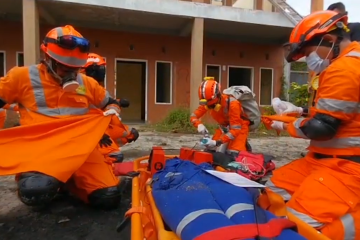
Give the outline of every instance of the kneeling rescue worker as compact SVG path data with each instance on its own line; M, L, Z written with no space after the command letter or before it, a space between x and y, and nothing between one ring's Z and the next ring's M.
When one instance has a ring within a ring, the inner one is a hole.
M129 129L127 125L121 123L119 118L119 122L115 123L110 123L109 127L105 134L105 136L99 144L99 149L105 157L109 160L114 163L123 161L123 155L120 150L118 143L122 146L128 143L134 142L138 139L139 135L138 131L134 128ZM101 86L105 86L104 82L106 73L106 63L103 57L97 54L93 53L89 53L87 62L82 70L88 77L91 77L97 81ZM129 107L129 101L125 99L118 100L120 105L108 105L106 109L113 109L119 117L121 110L121 108L125 108Z
M20 123L23 126L55 119L87 114L91 108L106 110L108 106L119 105L118 101L110 97L106 90L91 78L78 72L86 64L90 46L89 41L85 38L71 26L67 25L63 27L57 27L48 32L40 48L45 54L45 58L37 65L22 67L13 67L0 82L0 108L6 104L19 103ZM121 198L121 181L113 174L112 167L96 148L89 156L87 161L78 169L66 183L60 181L44 172L26 172L17 175L18 189L18 196L23 203L30 206L39 206L48 204L64 185L77 197L95 207L110 208L117 207Z
M191 114L190 121L198 130L198 132L204 134L209 132L200 120L209 110L213 119L221 126L215 132L211 141L206 145L210 148L214 148L228 142L227 153L234 156L238 156L239 152L247 150L247 140L250 122L241 118L242 114L242 107L240 102L232 96L222 94L220 84L213 79L207 80L209 78L206 78L201 84L198 91L200 102L200 106ZM222 130L227 128L230 130L226 133Z
M273 122L272 127L277 130L286 130L292 137L310 139L309 152L305 157L294 161L274 171L273 176L266 184L269 190L281 195L286 202L287 210L328 237L333 240L360 240L360 117L359 113L360 85L360 43L351 41L348 37L347 18L346 14L332 11L318 11L307 16L295 26L290 37L290 51L286 57L288 62L292 62L304 57L310 70L319 73L319 84L315 101L315 106L310 109L309 116L305 118L299 118L291 123ZM294 105L294 113L299 109Z

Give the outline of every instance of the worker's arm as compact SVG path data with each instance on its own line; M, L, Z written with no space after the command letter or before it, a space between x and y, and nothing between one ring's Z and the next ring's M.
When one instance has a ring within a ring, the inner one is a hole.
M317 92L318 97L314 111L315 111L315 115L311 118L300 118L287 126L287 130L291 136L295 137L304 138L321 141L331 139L335 136L342 122L349 121L354 118L358 110L358 101L360 94L360 83L358 79L359 74L353 72L345 68L342 69L333 67L329 67L324 74L321 80L320 87ZM350 65L355 63L349 59L345 59L345 63Z
M242 109L241 105L239 101L232 97L230 97L229 110L229 132L223 135L221 139L219 140L223 143L226 143L231 141L232 140L233 140L240 134L243 123L246 121L241 118L242 113Z
M0 108L2 108L8 104L18 103L22 99L19 99L22 94L22 90L19 79L21 79L21 68L17 67L13 67L4 77L0 78Z
M193 125L194 127L198 127L198 125L202 124L201 120L199 119L204 116L207 111L208 110L204 107L206 106L200 105L190 116L190 121Z

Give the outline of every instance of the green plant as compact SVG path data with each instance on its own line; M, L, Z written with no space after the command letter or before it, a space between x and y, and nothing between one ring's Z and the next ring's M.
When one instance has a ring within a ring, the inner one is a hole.
M289 98L290 102L291 102L297 106L307 106L309 100L308 85L306 84L301 85L295 82L293 82L290 87L289 92Z
M263 114L264 115L275 115L275 112L272 106L265 106L264 108L263 106L263 112L262 110Z
M155 130L161 132L166 132L187 133L196 133L197 129L191 124L190 119L191 112L190 112L189 108L181 107L170 111L166 117L160 122L157 124L155 124ZM211 134L217 127L217 125L213 124L205 124L205 125L210 132Z

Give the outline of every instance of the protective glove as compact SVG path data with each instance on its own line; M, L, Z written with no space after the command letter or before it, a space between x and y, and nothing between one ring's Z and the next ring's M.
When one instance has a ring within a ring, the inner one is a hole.
M119 102L121 108L127 108L131 105L130 104L129 100L125 99L120 99Z
M282 101L283 103L286 107L286 108L283 112L282 114L285 115L291 115L296 114L294 115L301 116L303 113L303 108L295 106L295 105L291 103L286 101Z
M208 131L204 125L203 124L199 124L197 128L198 132L203 134L208 132Z
M130 138L128 138L127 142L129 143L134 142L138 139L139 135L139 133L135 128L131 128L130 133Z
M217 141L216 141L210 138L204 138L201 140L201 144L209 148L212 148L220 146L222 143L223 142L219 140Z
M282 131L286 130L284 128L284 123L279 121L274 121L271 125L271 127L275 130Z
M116 110L112 109L110 109L104 112L103 113L104 116L115 115L119 117L119 115Z
M112 141L109 135L105 134L104 134L100 141L99 140L100 147L108 147L112 145Z

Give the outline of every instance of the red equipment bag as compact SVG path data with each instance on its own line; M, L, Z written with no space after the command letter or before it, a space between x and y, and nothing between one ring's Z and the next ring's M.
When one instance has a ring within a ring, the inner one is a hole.
M240 167L233 167L235 168L237 173L245 177L255 181L258 181L268 173L273 170L275 169L275 165L273 161L274 157L270 155L267 155L249 152L245 151L241 151L238 156L238 157L235 158L236 165ZM229 166L235 166L230 163L229 162Z

